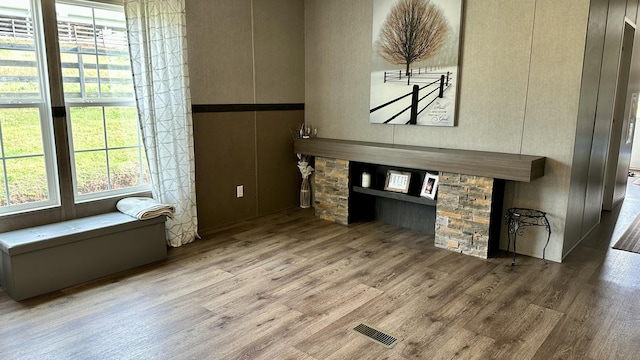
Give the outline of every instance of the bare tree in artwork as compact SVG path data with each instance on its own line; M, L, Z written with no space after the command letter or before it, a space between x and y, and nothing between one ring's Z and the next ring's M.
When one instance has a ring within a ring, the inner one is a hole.
M381 57L391 64L406 64L406 75L409 75L410 65L415 62L425 60L437 54L445 42L448 29L448 22L440 9L435 5L431 4L429 0L399 0L390 11L381 29L378 40L378 52Z

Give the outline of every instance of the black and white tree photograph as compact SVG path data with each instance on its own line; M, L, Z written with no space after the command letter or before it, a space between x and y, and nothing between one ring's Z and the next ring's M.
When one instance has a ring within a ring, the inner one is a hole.
M378 124L398 124L441 126L455 126L455 116L458 74L458 64L460 41L460 27L462 11L462 0L374 0L373 17L370 122Z

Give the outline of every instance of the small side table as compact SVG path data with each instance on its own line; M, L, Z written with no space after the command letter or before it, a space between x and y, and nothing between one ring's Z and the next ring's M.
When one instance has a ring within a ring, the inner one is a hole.
M508 234L508 243L507 252L509 251L512 234L513 236L513 255L512 266L515 266L516 250L516 242L518 234L523 235L524 228L531 226L544 226L548 234L547 241L543 250L543 260L546 264L545 254L551 235L551 228L545 212L537 210L524 208L509 208L505 215L505 222L507 226Z

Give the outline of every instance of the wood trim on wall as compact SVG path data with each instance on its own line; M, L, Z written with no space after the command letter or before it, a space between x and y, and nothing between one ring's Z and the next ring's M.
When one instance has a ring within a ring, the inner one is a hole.
M259 111L281 111L304 110L304 103L280 103L278 104L198 104L192 105L192 112L195 113L224 112L236 112Z

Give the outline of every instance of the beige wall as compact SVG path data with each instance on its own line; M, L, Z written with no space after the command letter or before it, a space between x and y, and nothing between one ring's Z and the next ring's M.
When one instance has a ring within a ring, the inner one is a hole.
M608 1L595 0L591 3L585 50L585 59L583 67L583 79L574 147L574 157L572 165L572 186L570 190L567 217L565 232L566 236L565 241L567 245L564 252L576 245L585 233L598 223L600 218L604 167L604 156L605 152L602 138L593 134L596 129L595 114L597 108L604 48L608 7Z
M186 0L189 64L192 98L192 104L296 103L304 103L304 27L303 2L299 0Z
M200 129L200 155L196 153L199 189L198 203L208 202L200 209L206 226L211 228L292 205L297 195L290 191L278 195L266 190L268 182L291 181L291 175L271 176L275 172L287 172L286 146L282 132L302 119L319 128L321 137L539 155L548 157L545 177L530 183L507 183L504 206L532 207L548 212L552 224L553 236L547 252L548 258L559 262L599 220L602 185L611 113L607 110L612 100L617 59L614 49L621 40L623 15L636 19L638 0L515 0L465 1L462 42L457 127L450 128L371 125L368 121L371 49L372 0L187 0L190 69L193 104L222 104L305 103L305 111L285 115L250 112L242 114L194 114L195 129ZM246 156L249 166L231 170L233 182L211 191L208 185L219 171L229 171L229 158L215 160L212 151ZM529 231L519 243L519 252L540 257L546 239L542 231ZM228 196L237 181L255 185L255 201L242 201ZM225 130L247 135L243 141L233 142L223 135ZM632 69L632 87L639 88L638 65ZM278 141L257 135L268 130ZM218 210L227 207L234 209L235 216ZM267 203L281 203L266 209Z
M512 183L513 195L507 197L507 207L514 205L534 208L547 212L552 226L553 235L547 251L548 258L557 261L561 260L563 250L570 184L570 179L578 112L585 45L585 36L588 20L589 2L582 0L565 1L537 0L535 6L535 21L533 29L532 53L524 128L520 153L542 155L548 157L545 175L541 180L530 183ZM545 237L542 231L528 231L525 236L531 238L521 243L520 249L526 254L540 256Z
M508 183L504 205L536 208L549 213L553 234L547 253L548 259L561 261L580 93L583 61L589 9L588 0L557 1L553 0L490 0L465 2L459 97L459 113L456 128L444 128L369 124L369 70L371 49L372 1L305 0L306 49L305 86L306 121L318 127L322 137L417 145L540 155L549 157L544 177L531 183ZM532 231L519 244L519 252L540 257L546 237L540 232Z
M186 0L186 9L191 93L193 105L271 104L302 104L304 100L304 3L299 0ZM297 169L290 130L304 121L304 110L254 111L235 111L232 107L222 112L194 112L197 201L199 216L199 230L202 235L228 224L296 206L298 201L300 179ZM244 185L244 197L239 199L235 197L237 185Z
M582 89L577 127L567 221L563 254L567 254L599 223L603 205L603 195L607 196L605 189L605 172L613 123L614 101L616 94L616 83L619 71L620 55L625 17L635 22L638 4L638 0L592 0L591 4L586 42ZM640 59L638 53L638 35L636 41L626 102L625 119L628 118L631 93L640 91ZM623 169L618 191L624 193L626 180L626 168L629 164L630 145L622 145L618 167ZM610 207L613 200L613 188L608 193Z
M186 8L190 79L193 104L203 104L254 103L253 73L251 0L218 0L214 1L198 0L186 0Z

